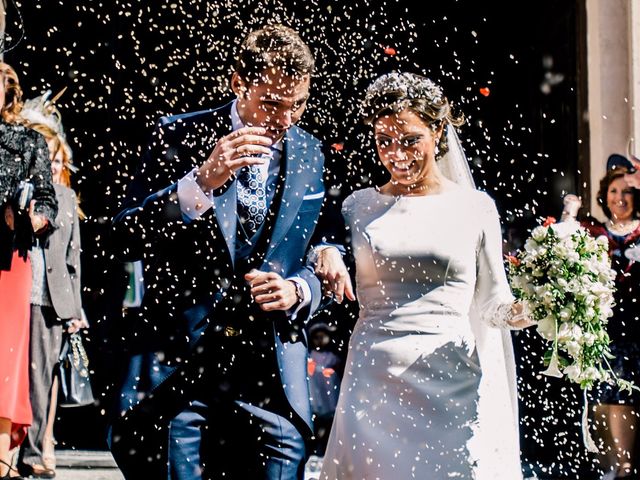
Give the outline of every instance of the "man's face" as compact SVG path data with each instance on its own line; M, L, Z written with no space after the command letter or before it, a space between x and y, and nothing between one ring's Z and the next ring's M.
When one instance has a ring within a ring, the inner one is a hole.
M232 88L238 99L237 107L239 116L245 125L263 127L267 129L267 135L275 142L281 139L289 128L297 122L304 112L309 94L310 79L309 74L298 78L285 75L278 69L264 71L259 82L247 82L234 72L232 79Z

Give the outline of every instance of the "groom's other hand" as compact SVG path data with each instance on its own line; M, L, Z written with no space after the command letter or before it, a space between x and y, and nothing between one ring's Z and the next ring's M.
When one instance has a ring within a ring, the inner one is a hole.
M260 307L264 311L289 311L298 301L298 297L296 293L296 287L293 281L285 279L275 272L265 272L253 269L248 273L243 276L251 288L250 292L254 300Z

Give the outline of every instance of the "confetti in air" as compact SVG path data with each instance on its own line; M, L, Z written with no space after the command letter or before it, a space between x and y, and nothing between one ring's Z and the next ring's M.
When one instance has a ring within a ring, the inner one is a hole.
M249 31L266 23L282 22L296 29L315 52L317 70L311 81L311 98L299 124L325 143L328 198L338 201L356 189L384 183L387 173L377 161L370 129L362 123L359 108L365 88L378 75L393 71L409 71L426 75L441 84L452 103L467 119L459 133L478 187L495 198L501 217L505 253L517 251L538 216L559 215L564 193L582 194L584 178L578 167L580 138L575 33L566 28L568 19L577 18L575 2L505 2L500 13L475 0L429 2L428 10L410 0L246 0L145 2L133 0L56 1L16 1L26 35L4 58L17 69L27 98L68 87L58 105L79 172L73 178L88 220L83 221L83 295L95 338L88 347L102 352L109 336L120 336L105 319L122 312L113 302L127 277L112 255L109 228L157 121L164 115L203 110L221 105L234 98L229 85L236 46ZM523 468L528 475L581 478L599 468L595 459L583 451L579 428L581 405L580 389L554 383L536 373L546 346L532 332L513 333L517 362ZM337 349L344 353L358 310L344 305L327 314L327 321L337 328ZM22 34L11 2L7 12L7 33L16 41ZM97 380L109 385L109 363L93 361Z

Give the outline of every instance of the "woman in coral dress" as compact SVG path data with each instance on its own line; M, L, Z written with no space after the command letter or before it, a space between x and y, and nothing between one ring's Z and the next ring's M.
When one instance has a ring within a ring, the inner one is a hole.
M29 391L29 328L31 281L32 276L28 253L36 239L43 242L47 234L53 227L53 221L57 213L57 204L53 186L47 144L40 134L16 122L21 108L21 91L15 71L7 64L0 62L0 210L2 214L0 218L0 478L15 478L9 455L10 450L20 444L32 419ZM18 192L27 192L26 188L20 188L20 181L28 180L33 188L32 199L24 201L16 198Z

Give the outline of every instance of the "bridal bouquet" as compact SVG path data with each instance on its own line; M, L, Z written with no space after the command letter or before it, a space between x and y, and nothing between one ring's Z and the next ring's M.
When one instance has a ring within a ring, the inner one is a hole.
M606 236L594 238L575 221L556 223L551 216L533 230L522 251L508 258L509 279L514 295L527 307L531 317L537 324L537 331L549 344L544 363L547 368L542 374L557 377L565 376L587 391L597 382L608 382L626 390L635 388L632 383L618 378L610 368L608 360L612 357L609 346L610 341L606 329L608 319L612 314L615 272L611 269Z

